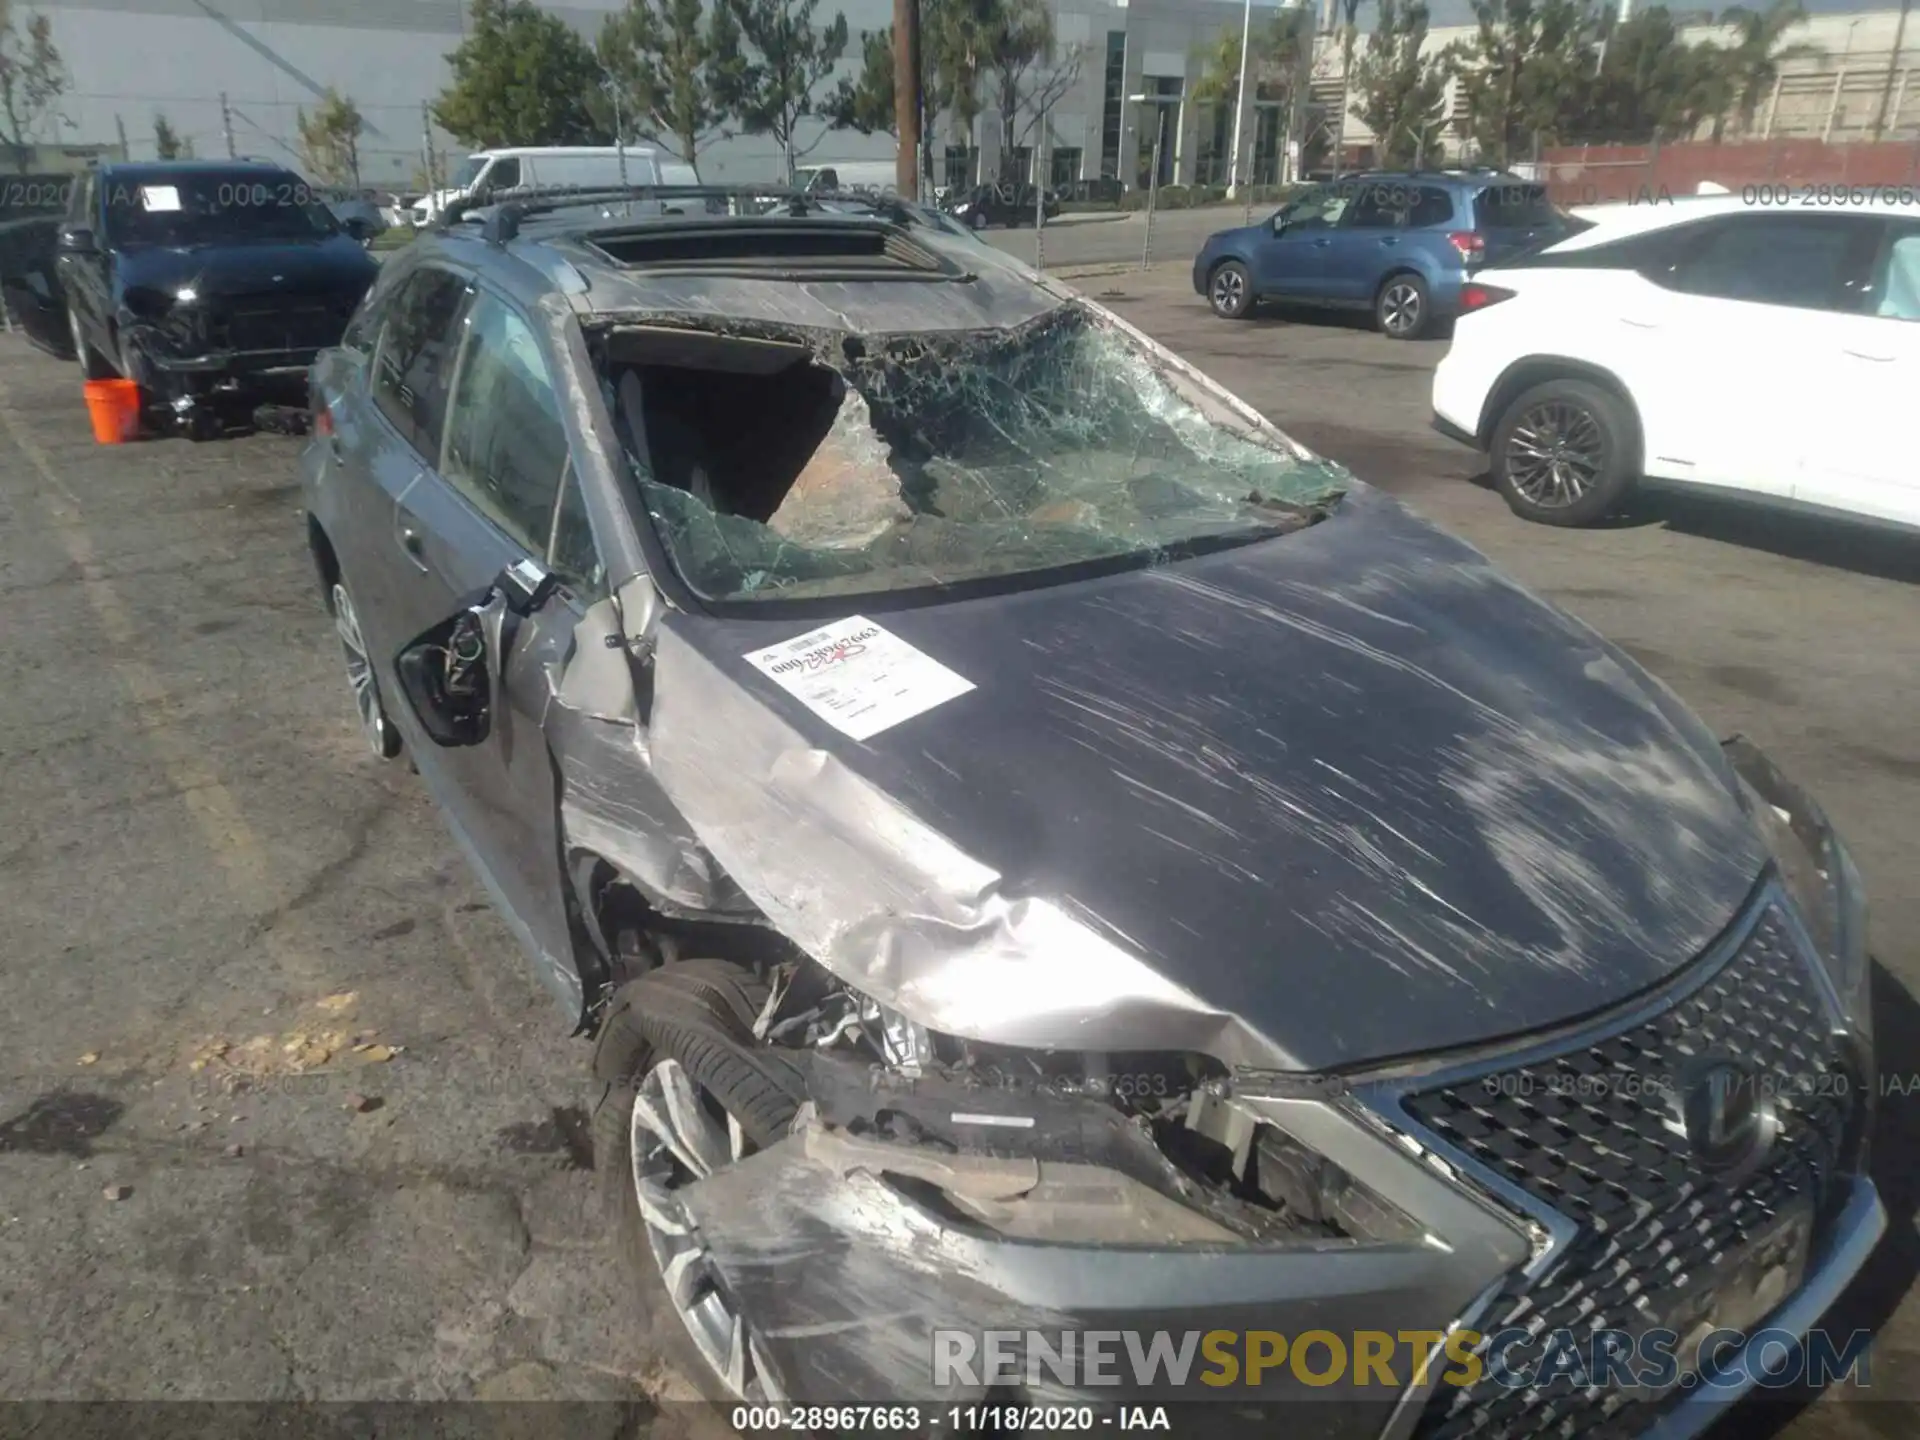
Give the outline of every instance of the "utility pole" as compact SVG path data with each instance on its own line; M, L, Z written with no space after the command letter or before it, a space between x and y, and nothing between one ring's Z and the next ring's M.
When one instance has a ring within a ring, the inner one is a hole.
M232 159L237 158L237 154L232 125L232 114L227 94L224 90L220 95L222 127L228 157Z
M122 116L116 111L115 120L122 160L131 160L129 145L126 129Z
M1907 22L1911 6L1911 0L1902 0L1887 74L1878 103L1871 133L1872 140L1876 142L1882 140L1889 112L1889 105L1894 85L1896 72L1900 71L1904 47Z
M429 196L433 195L439 188L435 159L430 106L428 102L422 102L421 109L423 144L423 153Z
M1251 16L1252 0L1245 0L1236 93L1235 119L1233 129L1233 148L1227 193L1229 198L1238 198L1241 181L1242 149L1245 117L1250 104L1247 87L1251 33Z
M921 49L919 0L894 0L894 93L895 125L898 141L896 155L896 187L901 198L911 201L919 199L919 181L921 134Z

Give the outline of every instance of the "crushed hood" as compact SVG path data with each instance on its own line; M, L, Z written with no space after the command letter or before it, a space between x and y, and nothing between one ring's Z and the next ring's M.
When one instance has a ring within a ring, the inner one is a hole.
M1318 1072L1507 1037L1586 1015L1655 984L1700 954L1735 915L1765 863L1713 737L1656 681L1591 631L1497 573L1481 555L1359 486L1332 519L1300 533L1183 563L968 602L863 613L970 682L973 689L859 743L840 734L742 659L818 626L819 619L668 618L658 656L656 762L662 783L736 882L823 963L928 1024L985 1039L1078 1048L1208 1047L1231 1061Z

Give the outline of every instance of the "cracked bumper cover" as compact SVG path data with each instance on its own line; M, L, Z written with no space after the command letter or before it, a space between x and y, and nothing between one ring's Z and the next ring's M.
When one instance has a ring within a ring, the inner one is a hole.
M892 1400L947 1404L1006 1397L985 1374L940 1366L937 1332L1076 1331L1200 1332L1216 1330L1445 1330L1498 1275L1529 1261L1533 1241L1518 1223L1450 1182L1434 1168L1320 1102L1249 1097L1237 1103L1318 1149L1336 1149L1353 1174L1392 1202L1420 1215L1437 1242L1362 1242L1306 1236L1284 1243L1246 1239L1146 1182L1124 1154L1127 1136L1101 1134L1116 1113L1103 1103L1061 1100L1007 1106L994 1091L972 1091L954 1121L1012 1108L1037 1116L1031 1131L1001 1128L954 1154L945 1143L903 1144L844 1128L848 1096L814 1082L815 1101L785 1140L679 1193L718 1273L792 1400L816 1403ZM1092 1403L1316 1399L1317 1432L1332 1437L1380 1435L1407 1400L1381 1385L1307 1387L1287 1368L1270 1369L1256 1389L1211 1390L1197 1382L1207 1364L1196 1352L1186 1384L1061 1386L1045 1369L1021 1391L1035 1401ZM951 1106L953 1094L937 1083L916 1097L934 1110ZM876 1096L865 1109L883 1120L912 1104ZM1118 1342L1115 1380L1132 1367Z

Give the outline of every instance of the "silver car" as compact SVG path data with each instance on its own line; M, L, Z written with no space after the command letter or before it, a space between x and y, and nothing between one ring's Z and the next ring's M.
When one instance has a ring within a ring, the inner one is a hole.
M1350 1401L1292 1412L1328 1435L1690 1434L1763 1373L1755 1336L1805 1333L1865 1260L1885 1222L1864 1164L1872 1063L1864 905L1856 872L1815 804L1742 739L1721 742L1627 655L1259 415L1107 310L909 209L785 205L765 214L630 216L526 201L460 219L392 259L339 347L317 365L304 481L312 550L369 746L411 758L568 1023L595 1043L597 1165L634 1285L665 1287L703 1384L744 1401L898 1402L923 1424L987 1402L1095 1407L1139 1400ZM1298 1337L1397 1336L1381 1368L1246 1364L1226 1389L1168 1363L1095 1376L1080 1342L1188 1353L1201 1334ZM1683 1353L1626 1384L1542 1359L1600 1338L1646 1360L1668 1336Z

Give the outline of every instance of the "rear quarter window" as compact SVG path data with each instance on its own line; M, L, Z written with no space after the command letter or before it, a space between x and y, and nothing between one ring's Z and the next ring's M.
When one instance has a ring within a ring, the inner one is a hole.
M1536 229L1558 226L1558 213L1550 201L1545 186L1525 184L1503 184L1488 187L1475 197L1474 209L1477 228L1484 230Z

